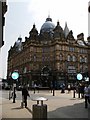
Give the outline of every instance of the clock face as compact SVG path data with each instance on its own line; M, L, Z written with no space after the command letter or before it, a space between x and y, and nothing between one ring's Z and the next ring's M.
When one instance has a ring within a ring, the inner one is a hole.
M88 8L88 12L90 13L90 5Z

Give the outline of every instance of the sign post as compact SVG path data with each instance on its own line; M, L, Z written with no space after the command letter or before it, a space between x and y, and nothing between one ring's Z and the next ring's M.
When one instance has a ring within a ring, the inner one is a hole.
M16 81L18 79L19 75L19 73L14 71L11 76L14 81ZM16 93L15 94L16 83L14 83L13 86L13 103L15 103Z

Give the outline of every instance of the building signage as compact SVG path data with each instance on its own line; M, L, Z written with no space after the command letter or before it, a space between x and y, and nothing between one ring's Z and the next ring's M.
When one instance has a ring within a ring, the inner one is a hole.
M76 73L76 69L75 66L68 66L68 73Z

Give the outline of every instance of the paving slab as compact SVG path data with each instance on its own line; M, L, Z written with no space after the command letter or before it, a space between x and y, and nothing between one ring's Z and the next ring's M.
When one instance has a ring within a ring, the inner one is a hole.
M13 103L11 98L11 100L8 99L8 94L6 94L6 98L4 99L2 99L2 118L32 118L32 112L33 114L32 108L33 104L37 104L37 102L36 101L32 101L31 99L37 97L37 96L42 97L44 97L48 99L47 101L43 101L45 102L43 103L47 105L47 109L48 113L47 114L48 118L89 118L90 111L90 104L88 109L86 109L84 107L84 99L78 98L78 96L76 93L76 98L73 98L73 91L70 91L72 92L68 94L67 91L63 94L58 90L55 91L55 95L54 97L52 93L50 92L52 91L39 91L39 94L37 90L35 94L34 95L33 91L29 91L30 95L30 98L28 98L28 104L27 108L21 108L21 91L18 91L16 92L17 96L16 101L17 102Z

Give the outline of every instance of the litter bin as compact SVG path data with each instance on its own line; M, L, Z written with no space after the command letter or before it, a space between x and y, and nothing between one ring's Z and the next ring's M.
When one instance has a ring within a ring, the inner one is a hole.
M33 119L34 120L37 118L39 119L43 118L45 120L47 119L47 105L42 103L44 102L42 101L47 101L49 99L42 97L37 97L32 99L33 101L37 101L37 104L34 104L32 107L33 113L33 117L32 115ZM41 103L41 104L40 105L40 103Z

